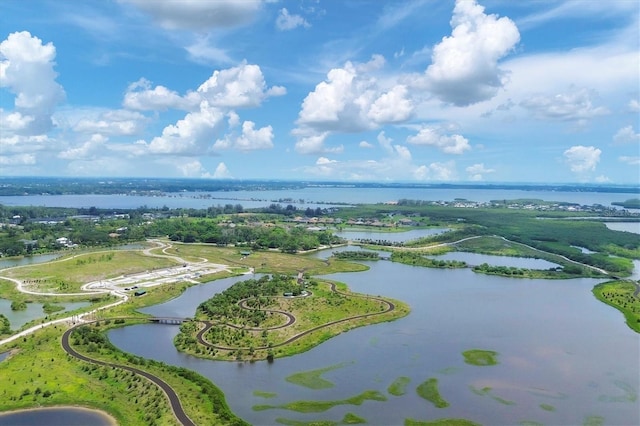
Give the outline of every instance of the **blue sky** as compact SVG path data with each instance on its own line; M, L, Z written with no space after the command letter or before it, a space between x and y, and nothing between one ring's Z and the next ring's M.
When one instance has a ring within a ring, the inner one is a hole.
M572 182L640 184L640 3L635 0L585 1L439 0L391 1L365 0L181 0L97 0L91 1L3 0L0 6L0 176L190 177L206 178L372 181L387 182Z

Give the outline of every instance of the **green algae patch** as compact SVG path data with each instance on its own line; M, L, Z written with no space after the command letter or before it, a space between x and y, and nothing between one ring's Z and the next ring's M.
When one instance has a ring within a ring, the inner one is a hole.
M514 401L507 400L496 395L492 394L492 388L490 387L477 388L471 385L469 387L471 391L477 395L484 396L488 396L492 399L504 405L517 405Z
M605 421L604 417L595 415L585 417L583 424L583 426L603 426Z
M356 415L352 413L347 413L342 420L341 424L365 424L367 423L366 419L363 418Z
M478 366L488 366L497 365L498 363L497 357L498 353L494 351L486 350L475 349L471 349L463 352L464 362L471 365Z
M258 397L265 398L275 398L277 395L277 393L271 392L262 391L258 390L254 390L253 393L253 395Z
M638 397L637 392L634 387L627 383L623 381L619 380L615 380L614 385L623 391L623 395L612 396L608 395L603 395L599 396L598 401L603 402L611 402L620 403L629 402L633 402L637 401Z
M347 363L341 363L336 365L314 370L299 372L286 377L286 381L294 384L316 390L323 389L332 388L335 383L322 378L321 375L327 372L338 369L343 367Z
M401 376L394 380L394 381L387 389L388 393L394 396L401 396L406 394L406 387L410 382L410 378L405 376Z
M430 378L424 382L419 385L416 389L417 394L421 397L434 404L435 407L440 408L444 408L450 405L445 399L443 399L439 392L438 385L438 378Z
M541 409L545 410L546 411L553 412L555 411L555 407L552 405L544 403L543 403L539 405Z
M360 394L343 400L323 401L315 401L305 400L295 401L280 405L255 405L251 408L255 411L262 411L272 409L284 409L304 413L323 412L339 405L360 405L365 401L369 400L376 401L385 401L388 399L383 394L376 390L368 390Z
M481 426L481 424L474 422L470 420L457 418L445 418L427 421L421 421L409 418L404 421L404 426Z

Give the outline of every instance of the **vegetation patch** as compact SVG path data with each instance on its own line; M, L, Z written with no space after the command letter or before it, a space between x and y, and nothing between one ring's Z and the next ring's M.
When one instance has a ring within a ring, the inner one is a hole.
M277 393L264 391L257 390L253 390L253 395L259 397L268 399L277 397Z
M262 411L272 409L284 409L303 413L322 412L326 411L336 406L343 405L360 405L367 400L376 401L386 401L387 399L383 394L376 390L367 390L360 394L343 400L323 401L313 401L305 400L295 401L280 405L256 405L252 407L254 411Z
M341 368L347 363L342 363L320 369L319 369L296 373L287 376L285 380L290 383L316 390L330 388L334 386L334 383L322 378L321 375L327 372Z
M556 410L554 406L549 404L543 403L539 405L541 409L545 410L546 411L553 412Z
M638 397L637 390L630 384L620 380L614 380L614 385L621 390L622 390L623 394L614 396L607 395L603 395L599 396L598 400L602 402L614 402L618 403L627 402L633 402L637 401Z
M594 287L592 291L596 298L602 302L607 304L617 309L622 312L629 327L640 334L640 284L629 281L613 281L599 284Z
M499 364L497 359L498 353L494 351L477 349L472 349L463 352L464 362L471 365L478 366L490 366Z
M492 388L490 387L477 388L471 385L470 390L477 395L484 396L488 396L492 399L504 405L517 405L514 401L504 399L496 395L492 394Z
M379 253L371 251L363 250L355 250L351 251L341 251L333 252L332 256L338 259L347 260L365 260L369 261L372 260L379 260L380 258Z
M603 426L605 421L604 417L595 415L586 416L583 422L583 426Z
M387 390L389 394L396 396L401 396L405 394L407 386L410 382L410 377L402 376L395 379L393 383L389 386Z
M414 266L437 268L463 268L467 267L466 262L462 261L435 259L426 257L424 253L413 251L394 250L391 255L391 261L397 262Z
M450 405L445 399L443 399L439 392L438 385L438 378L430 378L419 385L416 389L417 394L421 397L434 404L435 407L440 408L444 408Z

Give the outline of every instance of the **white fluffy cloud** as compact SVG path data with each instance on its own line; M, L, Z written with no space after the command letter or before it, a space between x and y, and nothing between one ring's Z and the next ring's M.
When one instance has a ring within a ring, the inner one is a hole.
M216 169L212 177L215 178L222 179L226 179L233 178L229 170L225 164L226 163L220 162L216 168Z
M28 31L11 33L5 40L0 43L0 88L6 88L16 96L14 101L15 107L21 116L13 116L14 124L20 121L22 127L18 130L23 134L42 134L48 131L52 126L51 116L56 105L65 99L65 93L62 87L56 82L57 74L54 70L56 49L52 43L43 44L41 39L31 35Z
M621 156L617 159L619 159L619 161L629 165L635 166L640 165L640 156Z
M483 180L483 175L495 172L495 170L486 168L485 167L484 163L478 163L473 165L466 168L465 170L468 174L469 180L475 181L479 181Z
M130 3L149 14L163 27L169 29L176 29L201 30L232 27L245 24L252 20L261 7L262 0L244 0L240 1L228 0L205 1L199 0L156 0L152 1L144 0L120 0L121 2Z
M163 111L169 109L191 110L198 105L200 100L198 95L193 92L189 92L185 97L181 96L176 92L169 89L163 86L157 86L151 89L151 82L142 78L129 86L123 100L123 106L128 109L146 111L146 110L157 111Z
M181 154L202 155L207 153L215 137L220 130L224 119L224 115L220 109L210 106L207 101L203 101L200 105L199 111L189 113L174 125L170 125L164 128L162 135L153 138L147 146L149 152L155 154Z
M286 8L282 8L279 12L278 16L276 20L276 28L281 31L285 31L292 30L298 27L302 27L307 28L311 26L302 16L294 14L290 14Z
M73 130L80 133L99 133L105 135L133 135L141 133L147 120L145 116L136 111L120 110L109 110L101 113L94 117L82 118L73 126Z
M369 62L360 64L348 62L341 68L334 68L328 72L326 80L317 84L314 90L305 97L297 120L298 128L294 130L293 134L301 137L295 147L298 152L315 154L324 152L323 140L332 132L355 132L375 129L387 124L404 122L410 118L413 112L413 104L406 86L399 84L384 84L376 79L373 73L384 65L384 57L375 54Z
M484 14L484 7L477 4L475 0L457 0L451 21L452 34L433 47L432 64L426 69L426 75L431 91L442 101L460 106L468 105L492 98L505 83L505 73L498 66L498 61L509 53L520 40L519 32L513 21L506 17L499 18L495 15Z
M220 139L216 141L213 147L214 150L225 149L236 149L242 151L250 151L262 149L269 149L273 147L273 130L271 126L266 126L256 130L255 127L255 123L251 121L245 121L242 126L242 134L238 136L228 135L224 139Z
M80 145L63 151L58 154L58 158L69 160L78 160L91 158L98 154L103 152L102 149L107 141L109 139L100 134L93 134L89 139Z
M590 171L594 171L597 165L600 160L601 150L592 146L586 146L576 145L578 146L573 146L564 152L564 157L566 162L569 166L571 171L578 174L583 174Z
M536 118L543 119L553 119L567 121L575 121L588 120L597 116L608 114L609 111L604 107L594 106L592 99L595 95L590 91L583 88L581 89L574 89L568 92L551 95L536 95L528 99L521 102L521 106L532 112Z
M613 137L614 143L619 144L636 143L640 143L640 133L634 132L633 126L629 125L618 130L618 131Z
M461 154L470 149L469 141L464 137L458 134L448 135L444 135L440 129L430 127L426 127L421 129L416 135L410 136L406 139L409 144L420 145L433 146L448 154Z
M258 65L243 63L238 66L223 70L216 70L209 79L202 84L197 90L198 94L204 99L208 101L210 105L225 108L246 108L259 106L263 100L270 96L279 96L285 94L286 90L282 87L278 86L267 88L261 69Z
M454 161L450 161L444 163L436 162L418 167L413 171L413 176L416 180L425 181L448 181L457 180L457 173Z

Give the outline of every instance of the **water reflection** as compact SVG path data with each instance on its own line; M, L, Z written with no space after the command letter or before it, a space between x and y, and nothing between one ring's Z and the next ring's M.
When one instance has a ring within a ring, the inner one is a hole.
M25 304L27 309L15 311L11 309L11 300L4 299L0 299L0 314L3 314L9 320L12 330L17 330L25 324L31 321L46 317L47 315L43 310L43 304L35 302ZM53 304L64 307L64 311L56 311L60 312L71 311L91 305L89 302L63 302L65 303L52 302Z
M591 294L595 279L549 280L512 279L475 274L470 270L444 270L420 268L389 262L366 262L371 268L367 272L335 274L329 278L347 282L354 291L385 295L411 303L411 315L397 321L360 328L342 334L303 354L277 360L272 364L264 362L248 363L218 362L203 360L176 352L172 339L178 331L177 326L139 325L111 331L110 339L125 351L193 369L206 376L222 388L233 411L252 424L275 424L278 417L301 421L324 420L340 421L348 411L364 418L371 424L401 424L409 417L421 420L449 417L462 417L486 424L517 424L524 420L551 424L581 424L588 415L601 415L607 424L637 424L640 420L637 407L640 341L638 335L626 327L622 315L616 310L597 301ZM359 394L366 390L376 390L387 396L387 401L337 406L326 412L309 414L279 409L255 411L251 408L258 404L281 404L298 400L338 400ZM338 365L342 366L323 375L334 387L322 390L312 390L289 383L284 379L292 373ZM441 395L451 404L448 408L438 409L417 395L414 388L430 377L439 378ZM470 348L490 349L499 352L500 365L491 367L475 367L464 363L461 353ZM154 311L156 315L181 315L187 307L216 289L216 283L202 286L206 291L182 305L182 296ZM387 392L387 387L401 375L411 379L405 395L396 398ZM275 393L276 397L267 400L254 394L255 390ZM553 412L541 409L540 404L553 405ZM484 396L472 390L490 388Z

